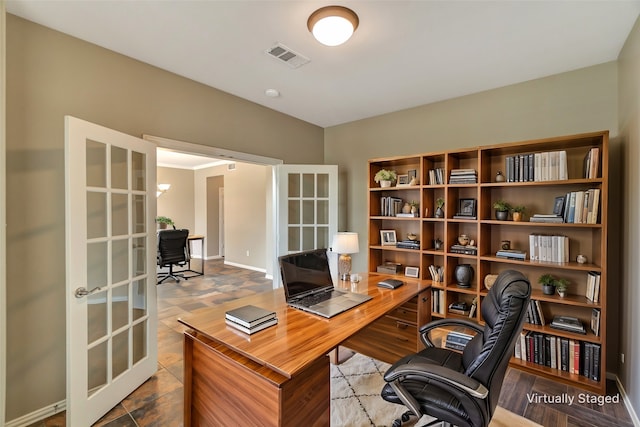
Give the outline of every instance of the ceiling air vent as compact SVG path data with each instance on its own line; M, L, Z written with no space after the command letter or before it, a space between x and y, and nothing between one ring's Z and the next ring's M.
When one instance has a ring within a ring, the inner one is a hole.
M228 163L228 167L227 165L229 171L232 171L236 169L236 163L230 163L229 165Z
M268 55L286 64L292 68L297 68L310 62L310 59L303 56L293 51L287 47L279 43L264 52L268 54Z

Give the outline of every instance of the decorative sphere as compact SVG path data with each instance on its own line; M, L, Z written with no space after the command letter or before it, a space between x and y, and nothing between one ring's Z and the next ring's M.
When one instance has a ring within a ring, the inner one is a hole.
M587 261L587 257L585 255L579 254L578 256L577 254L576 261L580 264L585 264Z

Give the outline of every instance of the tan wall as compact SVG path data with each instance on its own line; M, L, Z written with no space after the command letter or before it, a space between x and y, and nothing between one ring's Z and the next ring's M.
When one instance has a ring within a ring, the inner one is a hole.
M65 398L64 181L64 115L71 115L136 136L148 134L280 159L287 163L323 163L323 129L172 74L16 17L7 15L7 276L12 278L7 285L7 421L51 405Z
M637 216L640 211L640 171L638 166L640 162L640 18L636 23L621 52L619 59L619 118L621 139L623 148L619 165L622 170L621 194L622 206L620 215L624 232L621 237L622 277L623 288L620 297L621 304L619 314L621 320L620 341L620 352L625 354L625 363L620 365L620 379L636 412L640 409L640 365L638 357L640 353L640 340L638 340L638 326L640 322L640 288L638 284L640 269L637 246L640 239L640 223Z
M170 189L157 198L157 215L171 218L174 222L176 229L188 229L192 235L195 229L194 194L194 170L163 167L157 167L157 183L171 184Z

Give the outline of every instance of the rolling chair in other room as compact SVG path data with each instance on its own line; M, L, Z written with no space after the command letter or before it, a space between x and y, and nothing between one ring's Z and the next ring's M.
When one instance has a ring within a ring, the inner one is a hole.
M173 269L174 265L182 267L188 263L189 255L187 241L189 230L185 229L173 230L170 229L166 230L159 230L158 236L157 265L161 268L169 267L169 271L165 273L159 273L157 285L172 277L176 282L180 282L180 278L189 279L182 274L178 273L174 273Z
M383 400L404 405L409 409L401 418L394 421L393 426L398 427L413 415L419 418L426 414L437 419L427 425L439 423L471 427L487 427L496 408L509 360L513 354L515 343L521 332L531 293L530 283L519 271L507 270L500 274L486 296L481 302L481 310L484 327L468 319L458 318L438 319L421 327L420 336L426 348L415 354L406 356L391 366L384 376L386 383L381 393ZM476 333L461 352L435 347L429 333L436 328L452 326L470 329Z

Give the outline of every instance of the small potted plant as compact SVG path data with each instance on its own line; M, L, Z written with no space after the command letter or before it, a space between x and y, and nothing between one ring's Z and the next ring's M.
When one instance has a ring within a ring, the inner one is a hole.
M375 182L380 184L381 187L390 187L393 181L395 181L397 176L396 171L392 170L381 169L375 174L374 179Z
M499 201L494 202L493 207L495 210L495 215L497 220L501 220L503 221L508 219L508 215L511 208L510 204L502 200L497 200Z
M174 226L174 222L170 218L163 216L159 216L157 217L156 218L156 222L159 226L160 229L165 229L169 226Z
M538 280L538 281L542 286L542 288L543 294L548 295L554 295L555 293L555 281L552 275L550 274L545 274L541 276L540 276Z
M511 209L512 213L513 221L518 222L522 221L524 213L525 213L526 209L526 207L522 205L519 205L515 206Z
M440 197L438 198L437 198L435 203L436 207L434 214L435 219L436 218L442 218L444 215L443 207L445 203L444 198Z
M557 291L560 297L565 297L568 289L568 284L569 284L568 280L562 278L560 279L556 279L554 282Z
M411 211L409 211L415 215L418 211L419 213L419 203L414 200L410 201Z

